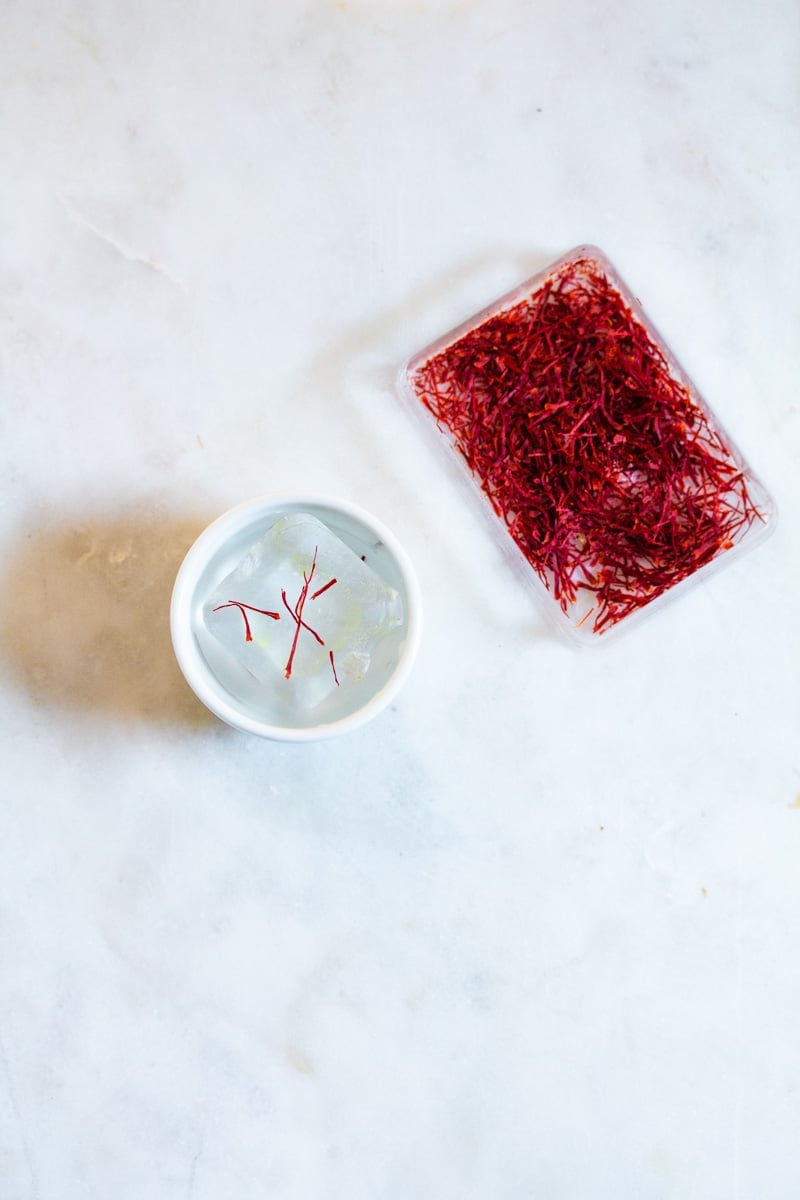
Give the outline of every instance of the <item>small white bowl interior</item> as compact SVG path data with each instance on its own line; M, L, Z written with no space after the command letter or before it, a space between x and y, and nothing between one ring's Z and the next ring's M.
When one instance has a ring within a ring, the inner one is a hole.
M250 500L223 514L200 535L187 554L176 577L171 604L171 634L176 657L185 678L199 699L215 714L233 727L264 737L286 741L312 741L350 731L371 719L390 703L407 678L417 652L421 631L421 600L416 575L407 555L392 533L370 514L350 503L319 496L269 495ZM388 641L384 652L375 654L369 670L359 683L335 689L327 700L310 712L288 707L278 679L274 688L257 680L206 632L201 616L204 601L269 527L283 515L303 512L317 517L402 596L404 619L397 636Z

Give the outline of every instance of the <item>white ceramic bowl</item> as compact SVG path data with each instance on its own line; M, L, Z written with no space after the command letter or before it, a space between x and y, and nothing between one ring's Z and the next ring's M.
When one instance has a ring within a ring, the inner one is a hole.
M198 538L185 557L175 581L171 605L171 634L176 657L186 680L200 700L221 719L237 729L275 740L305 742L346 733L373 718L392 701L409 675L419 644L421 632L421 599L417 579L409 558L394 536L380 521L351 503L316 495L265 495L246 501L217 518ZM364 555L370 567L401 594L405 619L399 651L371 668L358 688L341 688L321 707L318 715L289 710L277 690L257 681L203 630L202 607L205 599L276 519L292 512L307 512L318 518L360 556Z

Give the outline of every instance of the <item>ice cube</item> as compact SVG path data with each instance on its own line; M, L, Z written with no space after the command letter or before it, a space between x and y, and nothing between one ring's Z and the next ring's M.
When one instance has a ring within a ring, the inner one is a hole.
M331 530L310 513L292 513L277 520L246 553L234 570L220 582L203 606L204 628L254 677L282 695L289 708L314 709L338 688L348 688L366 676L378 646L402 626L403 606L400 594L383 580Z

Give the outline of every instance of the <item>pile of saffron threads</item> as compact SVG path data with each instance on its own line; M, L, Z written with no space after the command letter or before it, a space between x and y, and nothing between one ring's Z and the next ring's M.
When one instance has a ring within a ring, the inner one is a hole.
M750 490L752 481L690 387L673 373L665 354L599 260L577 256L560 262L534 290L411 365L410 387L450 437L531 567L575 624L603 633L733 546L763 515Z

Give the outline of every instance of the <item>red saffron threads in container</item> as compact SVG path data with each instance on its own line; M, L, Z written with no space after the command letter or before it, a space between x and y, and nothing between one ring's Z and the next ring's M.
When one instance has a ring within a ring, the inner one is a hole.
M497 304L412 359L404 376L409 392L430 411L489 500L527 562L561 607L571 629L591 636L604 633L768 526L773 505L604 255L594 247L577 248Z

